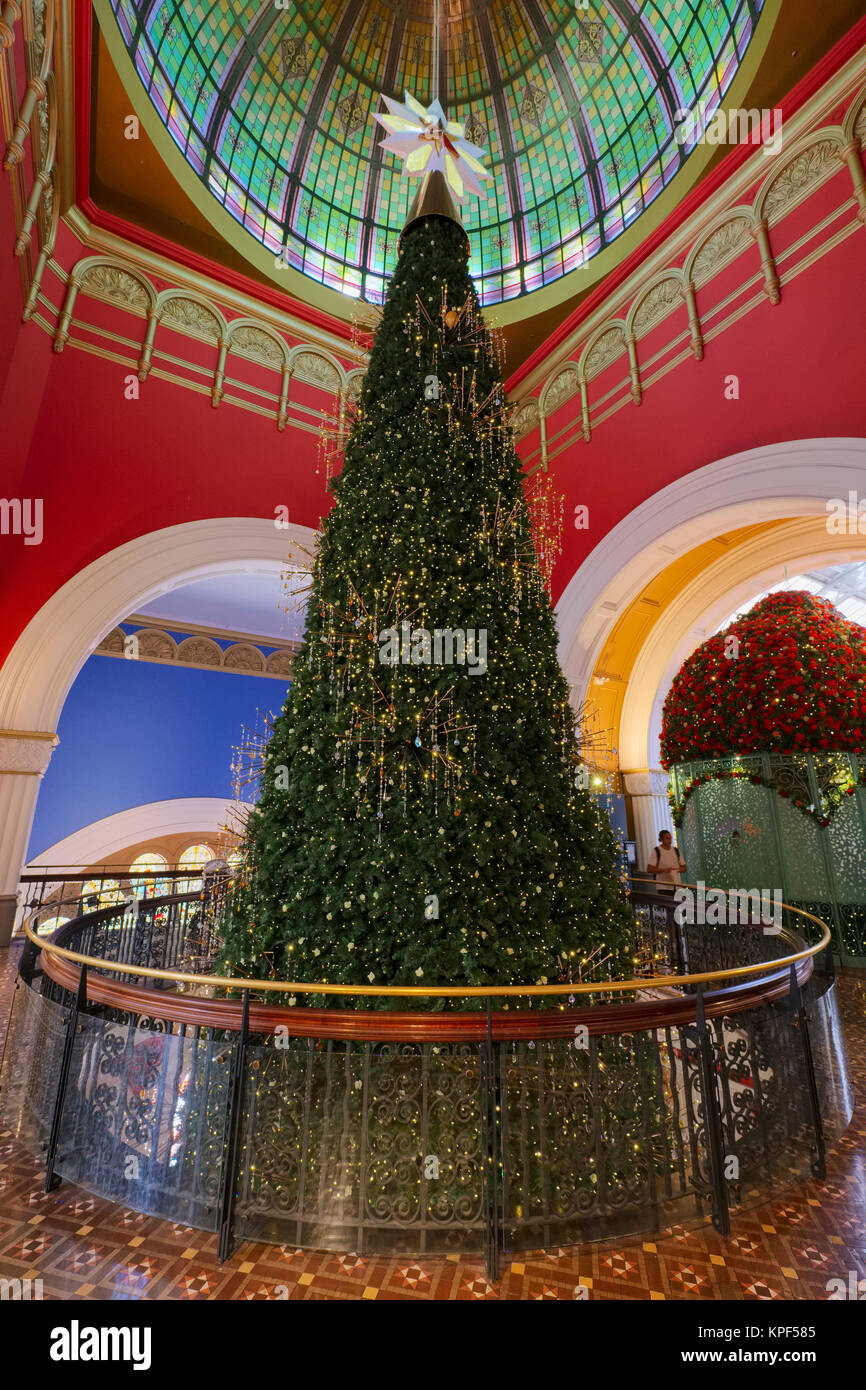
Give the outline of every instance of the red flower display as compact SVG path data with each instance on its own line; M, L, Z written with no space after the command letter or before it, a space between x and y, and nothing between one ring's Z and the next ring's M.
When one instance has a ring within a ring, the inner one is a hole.
M831 749L861 753L866 739L866 630L844 619L830 603L804 592L786 591L768 596L723 632L707 640L683 664L664 703L660 758L664 767L695 760L758 752L790 754Z

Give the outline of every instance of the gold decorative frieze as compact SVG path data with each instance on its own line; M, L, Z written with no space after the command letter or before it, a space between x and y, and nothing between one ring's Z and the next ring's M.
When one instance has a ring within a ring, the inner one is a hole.
M131 366L144 382L150 373L194 391L208 391L212 401L270 416L278 429L293 428L316 433L334 407L291 401L291 381L298 379L342 400L358 395L365 354L325 327L305 320L90 223L68 194L73 187L71 0L0 0L0 87L8 96L0 105L6 168L14 175L15 242L24 281L23 319L51 334L58 353L68 344L125 364L131 338L139 344ZM632 401L682 359L674 350L641 381L640 340L670 317L673 326L669 349L684 341L698 361L703 358L705 340L721 330L717 321L708 333L700 320L710 316L707 289L718 274L741 257L748 267L741 291L763 280L764 295L778 305L785 280L826 252L848 229L825 235L798 261L787 254L777 266L773 239L779 222L833 177L846 168L858 225L866 225L866 178L861 151L866 139L866 48L851 57L785 125L786 140L770 158L757 151L682 225L522 383L523 396L511 415L517 439L539 428L541 461L567 447L566 431L578 423L587 443L596 424ZM139 322L124 337L87 318L78 295L121 308ZM248 391L248 383L232 378L231 357L253 360L279 374L273 390ZM213 365L180 357L176 340L160 343L161 325L216 346ZM598 411L588 387L621 356L624 384ZM63 218L83 250L78 262L61 264L53 256L63 191ZM574 421L550 440L545 424L552 411L580 396ZM53 303L42 285L48 267L66 287L61 303ZM25 41L23 65L10 48ZM737 316L750 312L754 296L735 310ZM16 109L22 71L27 84ZM766 173L756 194L755 180Z
M681 305L681 285L678 277L669 276L654 286L638 300L632 315L632 329L635 335L639 337L646 333L676 308Z
M80 278L80 291L118 305L135 313L145 314L153 302L153 293L138 276L115 265L101 263L89 267Z
M670 317L679 318L685 307L691 353L700 362L704 356L706 335L700 316L710 314L702 293L700 313L696 291L705 291L719 273L742 257L756 257L740 290L754 286L756 270L763 282L763 293L773 306L781 303L783 279L799 273L797 264L786 254L783 275L777 264L772 232L780 221L847 166L860 223L866 224L866 175L860 150L866 141L866 89L862 87L866 49L853 62L847 76L847 96L834 104L822 93L821 111L834 113L847 102L848 112L842 126L810 124L807 109L795 118L795 135L772 159L766 177L749 205L734 201L751 177L753 190L756 164L746 166L730 179L729 207L722 206L724 193L710 202L706 219L695 228L696 218L676 231L655 261L655 271L648 285L636 271L619 299L597 309L582 327L564 339L556 357L548 360L546 377L538 367L527 381L533 394L522 399L513 416L518 439L540 424L541 442L526 460L531 470L542 467L574 441L573 423L562 427L552 440L546 433L546 420L573 392L561 395L560 376L576 364L580 406L576 420L587 443L598 421L591 416L590 384L621 355L628 369L625 392L605 402L602 420L631 401L640 405L644 392L638 353L639 339ZM673 369L683 358L672 350L685 335L685 322L657 356L651 382ZM805 257L803 269L838 243L839 226ZM749 312L757 301L753 297L736 309L735 318ZM710 337L723 330L715 323Z
M785 215L818 185L824 182L829 175L838 171L841 149L840 142L834 139L826 139L812 144L783 167L766 190L762 205L763 216L773 221Z
M225 329L214 311L198 301L181 294L173 294L163 302L161 321L192 336L217 343Z
M238 326L230 324L227 337L229 349L271 368L280 371L287 360L287 349L285 343L268 330L258 326L244 323Z
M340 388L340 375L335 365L321 354L310 351L300 351L293 361L293 371L299 378L330 391L335 392Z
M591 381L626 352L626 339L623 327L618 324L601 333L590 347L585 359L583 375L587 381Z
M515 437L518 439L529 433L538 426L539 418L539 408L538 401L533 397L513 407L512 421Z
M699 287L706 283L724 267L740 255L749 242L752 220L749 215L731 217L704 238L690 260L691 273L695 286Z
M579 391L579 373L576 365L564 367L551 381L546 390L544 399L545 415L550 416L561 404Z
M177 660L184 663L204 667L219 667L222 663L223 652L216 642L211 639L200 636L192 636L184 639L177 645Z
M252 674L261 674L265 668L265 659L261 651L251 644L245 643L238 643L227 648L223 655L223 669L246 672Z
M300 643L265 639L232 641L224 648L211 636L202 631L195 631L177 641L164 628L147 625L128 633L118 627L109 632L96 649L96 654L121 658L204 669L266 676L284 681L291 678L292 662ZM185 634L189 625L171 624L171 632ZM235 635L219 631L216 635L224 640ZM269 651L262 650L262 646L276 649ZM130 626L137 620L131 617Z
M357 401L360 396L365 374L364 370L363 369L350 373L347 378L345 390L347 398Z

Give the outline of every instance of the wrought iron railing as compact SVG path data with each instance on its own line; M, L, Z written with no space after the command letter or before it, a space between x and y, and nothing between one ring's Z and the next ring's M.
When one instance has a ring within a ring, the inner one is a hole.
M12 938L23 934L25 921L40 935L52 935L57 928L58 919L72 920L98 910L102 905L117 906L118 896L128 904L143 898L161 896L169 886L174 891L187 893L198 889L202 882L202 870L179 867L132 871L132 866L116 866L76 873L60 865L40 872L22 874L19 885L18 905L12 930Z
M628 980L482 989L482 1011L384 1011L363 1007L370 993L467 996L467 987L396 990L232 979L213 974L225 884L202 895L179 895L140 904L134 919L109 907L67 925L46 945L31 930L18 984L3 1067L2 1111L15 1136L45 1157L47 1188L61 1177L136 1209L219 1233L220 1259L244 1238L374 1253L484 1252L491 1279L505 1253L617 1236L710 1217L721 1232L730 1228L731 1211L791 1184L793 1172L823 1171L825 1133L839 1134L850 1118L850 1098L831 977L817 977L812 965L827 937L808 947L789 912L778 936L745 923L742 937L678 927L662 894L636 892L636 951L643 973ZM282 1001L308 992L359 995L354 1008L320 1009ZM686 972L699 943L706 970ZM547 1008L511 1008L518 994Z

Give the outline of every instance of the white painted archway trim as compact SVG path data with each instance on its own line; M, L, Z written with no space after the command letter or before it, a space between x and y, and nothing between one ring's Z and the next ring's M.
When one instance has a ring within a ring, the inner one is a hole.
M204 797L171 799L139 805L97 820L58 841L27 864L27 871L61 866L70 872L83 871L130 847L167 835L215 835L247 813L247 804L228 799Z
M286 568L289 554L297 555L299 567L305 558L301 546L312 553L317 534L307 527L293 525L279 530L271 519L228 517L191 522L148 533L105 554L70 579L43 606L19 636L0 672L0 728L54 733L64 701L75 676L98 644L118 623L160 595L195 580L228 573L274 573Z
M631 671L621 713L619 743L621 763L624 768L658 767L662 706L673 679L685 659L742 604L783 579L786 567L791 579L812 569L866 559L866 536L843 537L828 535L822 518L793 521L768 535L756 537L702 571L665 609L639 653Z
M739 453L696 470L649 497L610 531L585 559L565 589L557 605L561 663L579 704L586 696L591 675L609 633L625 609L659 571L681 555L724 532L768 520L825 515L828 498L846 498L850 490L866 495L866 439L833 438L783 442Z

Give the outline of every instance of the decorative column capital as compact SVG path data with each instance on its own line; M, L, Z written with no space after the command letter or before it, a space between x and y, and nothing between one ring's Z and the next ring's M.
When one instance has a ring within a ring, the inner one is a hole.
M23 774L41 777L47 768L53 751L59 741L57 734L25 732L10 730L0 730L0 776L11 774Z
M622 773L625 789L628 794L634 796L667 796L669 776L667 772L659 769L643 769L630 772L626 771Z

